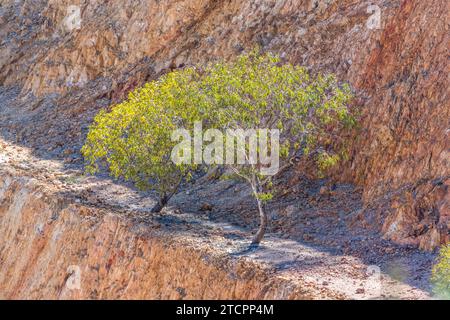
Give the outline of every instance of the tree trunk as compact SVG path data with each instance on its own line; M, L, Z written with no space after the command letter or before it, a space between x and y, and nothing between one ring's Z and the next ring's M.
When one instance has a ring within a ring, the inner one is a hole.
M157 213L161 212L161 211L167 204L170 198L167 195L163 195L151 210L151 213Z
M179 181L178 182L174 187L172 191L168 194L167 193L163 193L158 202L151 210L151 213L159 213L167 204L172 197L178 190L183 180L184 176L181 176Z
M252 244L259 244L263 238L266 230L268 220L265 208L265 206L257 197L257 201L260 219L260 223L259 228L252 241Z

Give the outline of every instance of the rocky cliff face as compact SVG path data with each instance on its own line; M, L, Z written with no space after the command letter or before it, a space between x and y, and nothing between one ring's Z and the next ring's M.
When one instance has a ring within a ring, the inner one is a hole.
M202 0L188 1L114 0L110 1L2 0L0 10L0 76L2 104L0 115L3 135L10 140L32 147L41 157L60 157L68 164L79 163L79 149L83 141L87 125L98 110L124 98L129 90L169 70L219 57L231 59L242 51L257 46L277 52L289 61L306 66L315 72L333 72L350 83L357 94L362 116L361 129L351 140L353 148L350 161L336 175L340 179L358 184L363 190L364 207L354 219L355 225L378 229L387 238L403 244L417 245L424 249L432 249L449 240L450 216L449 175L449 65L448 61L450 4L447 0L379 0L371 1L341 0L259 0L241 1Z
M0 299L199 299L300 299L321 297L320 293L312 289L306 290L298 283L271 274L271 270L263 265L243 259L229 260L220 252L187 234L159 230L157 221L133 223L124 216L81 205L63 203L62 199L48 194L48 190L25 177L17 178L3 173L0 182L0 212L2 240L0 247L1 268L0 277ZM322 297L344 297L338 293L323 292Z

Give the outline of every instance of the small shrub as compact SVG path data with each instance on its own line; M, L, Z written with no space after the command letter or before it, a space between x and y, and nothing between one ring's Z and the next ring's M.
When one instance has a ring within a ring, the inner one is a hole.
M159 201L151 212L159 212L176 192L183 181L190 178L192 170L197 169L195 164L175 164L170 160L171 151L175 143L171 139L171 132L179 127L189 128L194 121L202 118L200 113L201 103L198 99L198 89L195 84L199 75L192 67L183 70L172 72L163 76L157 81L153 81L130 93L127 100L113 107L110 112L102 111L95 117L94 122L90 127L85 144L82 149L86 164L86 171L92 174L96 173L103 167L107 168L114 178L122 178L128 181L132 181L139 190L155 190L159 196Z
M434 266L432 270L432 278L431 278L433 286L433 290L436 295L440 298L446 299L450 299L450 245L446 245L441 248L438 258L437 262Z

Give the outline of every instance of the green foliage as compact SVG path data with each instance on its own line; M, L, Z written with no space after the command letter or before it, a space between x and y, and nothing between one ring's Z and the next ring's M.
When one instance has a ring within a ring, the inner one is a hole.
M266 202L272 200L273 198L273 194L268 192L264 192L266 193L258 193L257 197L259 197L257 198L263 202Z
M86 169L91 174L97 172L102 165L108 169L113 177L117 178L121 177L132 182L141 190L156 190L162 195L170 194L183 178L189 177L191 170L195 169L195 165L175 165L170 158L171 151L175 143L171 139L172 130L182 127L189 128L194 121L202 118L199 112L201 104L197 97L198 90L197 85L199 74L192 68L170 73L162 77L157 81L151 82L129 94L128 99L122 103L114 106L110 112L102 111L96 116L87 136L86 144L81 148L87 164Z
M340 160L340 155L336 154L331 155L326 152L322 152L321 154L320 152L317 158L317 162L319 171L319 176L322 177L326 171L336 165Z
M437 263L434 266L432 270L432 278L431 278L433 285L433 290L436 295L441 298L446 299L450 299L450 245L446 245L441 248Z
M280 158L289 159L301 149L304 153L315 156L320 169L324 170L337 163L345 149L337 151L333 150L340 133L343 129L353 126L357 123L347 105L353 95L348 85L340 85L334 75L324 75L310 76L305 68L287 63L282 63L279 57L271 54L260 55L257 50L250 53L239 56L235 62L221 62L208 65L204 71L205 76L202 80L201 88L205 103L210 111L209 116L210 121L218 128L237 128L248 129L257 128L280 129Z

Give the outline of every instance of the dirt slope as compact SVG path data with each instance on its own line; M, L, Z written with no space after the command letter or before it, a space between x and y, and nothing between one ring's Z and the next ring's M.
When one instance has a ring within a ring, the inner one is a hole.
M0 142L3 148L0 164L9 164L0 168L0 232L2 236L0 244L0 299L252 299L377 299L382 298L425 299L430 297L429 272L434 256L411 249L385 245L382 252L377 252L376 240L372 241L373 255L364 255L352 250L343 252L339 248L343 243L332 245L323 241L300 241L273 233L267 236L262 246L256 249L249 249L251 230L228 223L218 216L212 217L200 213L197 208L187 208L179 199L161 215L149 215L153 202L151 195L144 197L126 186L115 184L108 180L82 176L79 170L66 171L60 162L33 158L28 150ZM334 234L331 238L338 242L346 240ZM196 197L185 197L191 203L198 203ZM349 247L361 247L362 238ZM233 195L224 195L218 199L230 199ZM312 224L324 223L311 218ZM185 208L182 212L175 204ZM250 209L243 203L244 210Z

